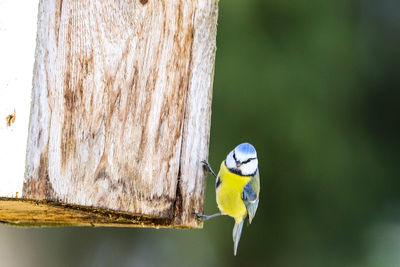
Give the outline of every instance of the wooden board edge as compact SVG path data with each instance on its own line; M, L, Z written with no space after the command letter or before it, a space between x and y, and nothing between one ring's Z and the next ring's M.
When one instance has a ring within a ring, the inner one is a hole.
M182 225L174 224L174 219L164 218L155 218L138 214L133 214L115 211L107 209L77 205L68 204L51 201L17 198L12 198L0 197L0 224L4 224L25 227L42 227L65 226L87 226L96 227L100 226L123 227L158 228L196 229L200 229L204 226L201 222L193 224Z

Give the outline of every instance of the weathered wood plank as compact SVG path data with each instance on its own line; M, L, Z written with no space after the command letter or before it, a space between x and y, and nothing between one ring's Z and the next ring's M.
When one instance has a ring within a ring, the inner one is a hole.
M75 205L43 200L36 200L9 198L4 198L0 197L0 223L3 223L18 226L101 226L140 227L166 228L175 227L185 228L185 226L179 225L175 225L171 219L156 218L149 216L144 216L140 214L125 213L104 209L99 209L91 207Z
M207 157L211 110L212 86L214 70L217 5L216 0L168 1L56 1L40 0L36 58L34 72L32 102L23 198L42 200L43 205L50 203L62 203L75 207L88 207L164 220L159 226L180 227L197 227L201 226L192 213L201 211L203 206L204 174L199 161Z
M216 50L215 39L217 32L217 7L218 1L200 1L202 5L199 9L203 12L197 12L194 21L194 41L192 47L191 70L191 74L186 104L186 114L184 119L182 149L180 160L181 165L180 170L180 183L177 189L181 196L181 203L179 204L182 210L197 212L203 211L204 193L204 179L193 179L193 177L203 177L203 169L199 165L199 161L208 158L208 152L211 123L211 106L214 71L214 63ZM180 224L195 224L194 218L190 212L178 212L175 218L175 223Z

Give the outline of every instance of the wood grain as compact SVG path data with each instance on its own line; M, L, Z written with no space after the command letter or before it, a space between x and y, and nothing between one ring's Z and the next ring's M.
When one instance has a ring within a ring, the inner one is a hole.
M110 210L62 203L44 200L34 200L24 199L6 198L0 197L0 223L8 224L16 226L90 226L94 227L99 226L137 227L169 228L173 227L177 228L186 228L182 225L175 225L171 219L156 218L139 214L126 213Z
M39 18L36 57L34 72L32 102L23 197L33 199L99 208L171 220L171 225L186 227L198 227L202 225L192 216L195 211L201 212L203 207L204 173L199 162L207 157L211 110L212 86L214 71L217 4L216 0L132 1L55 1L41 0L39 7Z

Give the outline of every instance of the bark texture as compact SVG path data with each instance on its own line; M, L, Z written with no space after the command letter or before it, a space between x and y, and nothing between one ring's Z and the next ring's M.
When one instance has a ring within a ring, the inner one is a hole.
M202 211L204 192L204 173L200 161L207 158L210 126L212 90L216 44L217 2L213 0L176 0L170 1L134 0L108 1L60 0L56 1L42 0L39 5L39 15L36 56L34 71L32 102L23 197L25 198L98 208L167 220L173 227L200 227L193 213Z

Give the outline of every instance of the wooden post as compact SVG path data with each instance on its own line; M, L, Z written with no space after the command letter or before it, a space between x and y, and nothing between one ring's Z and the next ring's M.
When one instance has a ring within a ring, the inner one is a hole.
M141 0L107 1L62 0L56 1L40 0L36 56L34 71L32 101L26 160L26 169L22 198L0 198L0 221L39 225L118 225L201 228L193 213L202 211L203 207L205 173L199 161L207 158L210 125L212 89L216 44L217 0L183 0L163 1Z

